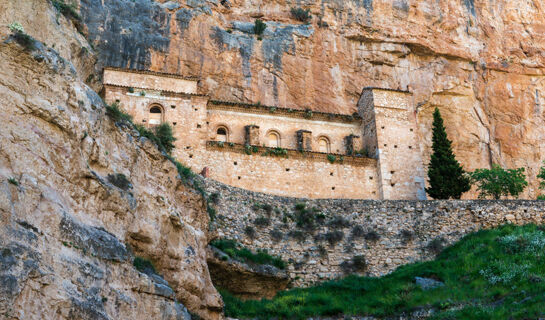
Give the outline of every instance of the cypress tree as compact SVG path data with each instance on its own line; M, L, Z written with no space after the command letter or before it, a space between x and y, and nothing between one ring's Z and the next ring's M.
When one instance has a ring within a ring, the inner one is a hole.
M429 188L426 188L426 192L434 199L459 199L463 193L470 189L470 179L465 173L462 167L456 159L452 150L451 141L448 139L441 115L437 107L433 115L434 119L433 124L433 135L432 139L433 143L432 147L433 151L428 169Z

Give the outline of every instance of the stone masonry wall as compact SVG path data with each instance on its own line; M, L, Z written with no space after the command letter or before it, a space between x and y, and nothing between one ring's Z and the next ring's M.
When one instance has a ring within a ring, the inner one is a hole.
M351 260L354 256L363 255L368 265L368 269L360 274L378 276L391 272L400 265L430 259L435 255L433 248L452 243L458 240L464 235L483 228L489 228L507 223L525 224L530 223L541 223L545 218L545 207L541 201L516 200L508 201L479 200L437 201L392 201L329 199L308 199L281 197L243 190L206 179L207 191L211 194L217 193L217 218L212 225L218 237L235 239L251 249L267 249L270 254L278 255L288 262L289 275L297 286L306 286L318 281L340 277L345 274L341 266L343 262ZM305 203L305 210L309 210L315 219L316 227L313 231L305 222L298 226L296 204ZM334 240L335 236L343 238L331 245L327 239ZM253 230L255 234L251 238L248 234Z

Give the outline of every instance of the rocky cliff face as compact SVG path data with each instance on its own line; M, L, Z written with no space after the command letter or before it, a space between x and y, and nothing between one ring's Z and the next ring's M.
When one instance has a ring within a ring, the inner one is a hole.
M188 310L207 319L220 318L222 302L211 281L206 263L207 228L209 220L202 197L182 182L175 167L149 140L142 138L128 124L114 123L105 115L103 103L98 95L82 82L81 77L89 67L86 53L87 43L62 16L58 17L47 1L3 2L0 6L2 26L0 49L0 109L3 115L0 133L0 281L0 319L190 319ZM23 23L28 33L45 43L35 43L36 49L26 50L7 34L5 26L12 19ZM149 260L155 265L156 273L148 268L140 272L132 265L135 256Z
M169 1L127 0L81 0L81 10L89 37L100 53L99 65L140 68L200 76L202 89L217 99L250 101L295 108L310 108L316 110L349 114L355 111L356 102L363 87L368 86L408 89L414 93L415 116L419 124L424 160L429 158L431 139L431 113L436 106L442 111L458 157L469 170L489 166L493 161L508 167L526 166L531 182L527 195L533 197L537 192L535 177L538 165L545 155L540 145L545 138L544 120L545 86L543 80L545 39L543 35L545 9L540 1L474 1L399 0L391 1L368 0L272 1L250 0L185 0ZM290 8L299 6L310 9L312 16L311 24L303 24L290 16ZM266 20L267 27L261 41L252 33L254 18Z

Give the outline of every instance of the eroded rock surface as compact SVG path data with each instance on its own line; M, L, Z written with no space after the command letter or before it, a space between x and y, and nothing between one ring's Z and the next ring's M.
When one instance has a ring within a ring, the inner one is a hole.
M0 316L9 319L190 319L188 310L206 319L221 318L222 302L210 279L206 259L207 232L209 219L201 195L185 185L179 176L176 168L149 140L139 137L137 131L125 123L115 123L105 115L105 108L99 96L80 80L78 68L54 49L37 42L34 51L25 50L10 37L3 37L0 47L0 109L3 115L0 131L0 284ZM141 273L132 266L135 255L148 259L155 265L158 275ZM115 178L122 174L129 182L121 185Z
M213 282L217 286L221 288L226 289L231 293L243 299L273 298L278 291L285 290L289 284L290 280L286 272L270 265L259 265L246 263L232 259L220 250L209 245L207 252L207 260Z
M204 0L151 1L145 0L81 0L81 9L90 39L101 53L99 64L177 73L202 77L202 91L219 100L238 100L279 106L350 114L356 111L356 103L363 87L374 86L409 90L414 93L413 110L419 125L420 147L426 163L430 153L432 112L436 106L441 110L457 156L468 170L489 166L492 161L508 167L526 167L531 184L525 195L534 198L538 192L535 176L545 153L540 146L545 138L544 108L545 84L543 80L545 57L542 53L545 48L544 25L545 9L540 1L506 0L495 1L377 0L317 0L313 1L259 0L234 0L230 1ZM310 9L312 19L308 25L296 20L290 14L290 8L299 6ZM262 18L268 24L261 41L252 33L255 18Z

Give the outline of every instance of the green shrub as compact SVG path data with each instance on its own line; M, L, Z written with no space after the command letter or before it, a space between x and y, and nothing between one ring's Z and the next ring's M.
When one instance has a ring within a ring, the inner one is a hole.
M266 217L262 216L258 216L254 221L254 224L259 227L261 228L266 227L270 225L270 219Z
M146 96L146 92L145 91L141 91L140 94L140 96Z
M28 51L32 51L36 49L36 40L30 36L26 34L24 29L22 25L17 22L11 23L8 27L12 33L12 36L14 40L26 50Z
M106 105L106 115L108 116L116 123L128 122L128 123L132 124L132 116L131 116L120 109L118 103L114 103L111 105Z
M506 170L496 164L493 164L491 169L478 169L470 174L472 179L478 186L479 194L479 198L486 198L487 196L491 196L495 199L500 199L501 196L508 196L510 195L516 198L524 189L528 184L524 173L525 169L524 168L510 169Z
M295 240L296 240L299 242L303 242L305 241L307 237L307 233L304 232L300 230L291 230L288 232L288 236Z
M540 167L540 170L537 176L540 182L539 183L539 189L541 190L545 190L545 166L541 166L543 167ZM537 198L537 200L545 200L545 195L539 195ZM545 160L543 163L545 164Z
M273 241L277 243L278 242L280 242L283 238L284 235L283 234L280 230L276 229L274 229L270 232L270 236Z
M411 241L413 240L415 235L414 234L412 231L406 229L402 229L404 230L401 230L400 235L403 241L404 242L406 243Z
M8 180L9 183L15 186L19 186L19 182L15 179L16 178L10 177Z
M81 21L81 17L77 11L75 5L66 3L62 0L51 0L51 2L57 11L65 16L66 18L71 19L78 21Z
M344 232L336 230L335 231L331 231L326 233L325 236L325 238L332 247L344 239Z
M295 208L295 210L300 211L304 210L306 206L306 203L296 203Z
M375 231L373 230L368 230L364 235L365 240L369 241L374 242L378 241L380 239L380 235Z
M212 193L208 199L212 203L217 205L219 202L221 195L219 192L216 192Z
M254 24L254 28L253 30L256 35L261 36L264 32L267 27L267 26L262 20L258 19L256 19Z
M129 87L128 90L129 93L134 93L135 91L136 90L132 87Z
M358 225L357 225L353 227L351 233L352 238L356 239L363 238L365 235L365 231L362 226Z
M285 269L286 264L281 258L268 254L267 250L259 250L255 253L233 240L227 239L219 239L211 242L210 245L214 246L228 255L233 259L241 261L248 263L272 265L280 269Z
M133 261L133 266L139 271L143 273L152 273L157 274L156 270L153 264L150 260L140 257L135 257Z
M108 174L107 179L110 183L119 188L126 191L127 190L132 188L132 184L131 183L124 174L120 173L115 173L117 174Z
M311 19L310 9L306 9L306 10L299 7L295 8L293 6L290 10L290 12L293 17L294 18L299 21L306 23Z
M268 204L264 204L263 206L262 204L262 208L266 213L266 214L270 216L272 214L273 210L274 209L272 205Z
M427 247L431 252L435 254L439 254L445 247L446 241L444 238L440 237L437 237L428 243Z
M346 228L350 226L350 221L345 218L339 215L338 215L334 217L328 222L328 224L329 226L336 229L342 228Z
M177 139L173 136L173 132L171 124L166 123L161 123L161 124L155 127L154 126L154 130L155 136L156 136L160 146L162 146L166 152L170 154L172 150L173 150L175 146L174 143Z
M210 221L214 221L216 217L216 210L212 207L208 205L207 206L207 212L209 216L210 220Z
M249 237L251 239L255 239L256 235L257 235L255 229L251 226L246 226L244 229L244 231L245 235Z
M333 164L336 160L336 157L334 155L330 154L327 155L327 160L331 163Z

